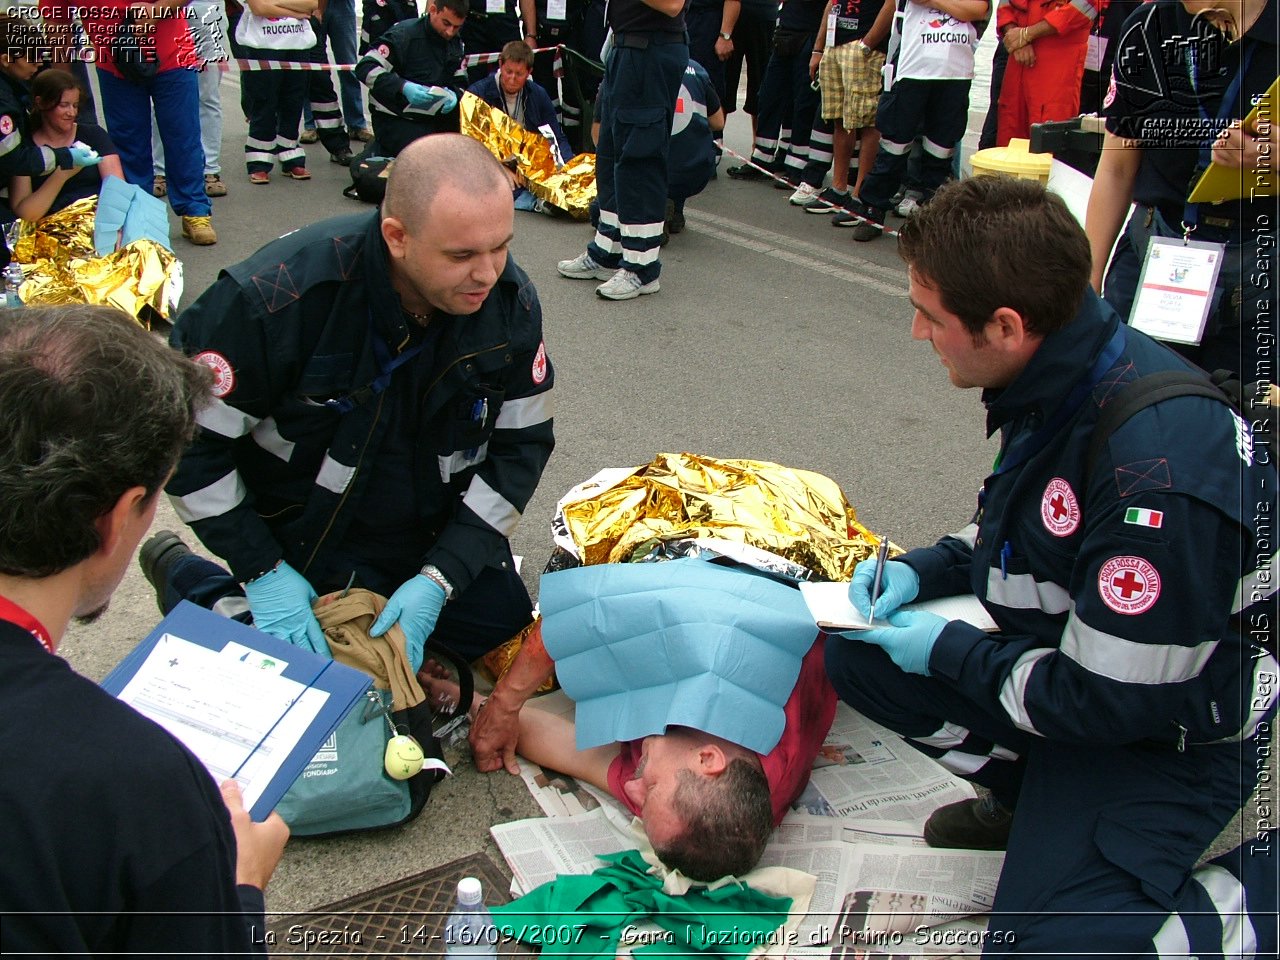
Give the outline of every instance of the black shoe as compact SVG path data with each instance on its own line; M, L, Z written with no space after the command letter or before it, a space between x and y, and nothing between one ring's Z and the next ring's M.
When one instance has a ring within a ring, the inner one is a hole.
M1013 815L1011 811L1000 804L989 794L979 799L957 802L939 808L932 813L924 825L923 836L930 847L940 848L982 850L1003 850L1007 847Z
M192 552L174 531L162 530L151 537L144 543L139 552L139 564L143 574L155 591L158 604L163 612L163 590L168 578L168 570L174 562Z
M769 175L759 168L744 163L741 165L727 168L726 172L729 177L733 179L748 181L762 181L770 178Z
M681 233L684 229L686 225L686 219L682 209L678 209L674 201L668 199L666 208L665 225L667 231L671 235L675 235Z
M353 161L353 155L350 149L343 147L329 154L330 162L344 166L348 166Z
M784 190L790 190L794 191L798 186L801 178L801 173L790 170L784 170L779 173L779 179L775 179L773 185L775 189Z

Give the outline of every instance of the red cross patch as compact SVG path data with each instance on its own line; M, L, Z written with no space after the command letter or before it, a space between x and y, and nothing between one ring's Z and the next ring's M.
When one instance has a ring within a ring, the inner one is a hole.
M380 44L377 49L379 54L384 57L388 57L390 53L390 49L388 45L384 44Z
M1131 556L1116 556L1104 563L1099 572L1098 587L1101 598L1108 607L1118 613L1129 615L1141 614L1151 608L1159 597L1161 584L1160 577L1154 566L1142 558Z
M12 119L9 115L0 116L0 135L4 135L6 136L13 132L14 127L14 123Z
M1053 478L1046 487L1042 496L1041 515L1043 524L1050 533L1057 537L1066 537L1075 532L1079 525L1081 517L1079 504L1075 493L1067 482L1060 478Z
M192 357L194 362L205 365L214 371L213 395L220 399L226 396L234 389L235 379L233 368L225 357L214 351L205 351Z
M540 343L532 364L531 375L532 379L535 384L541 384L546 378L548 369L546 352L544 343Z
M1117 87L1115 77L1113 72L1109 80L1109 84L1103 102L1103 107L1110 107L1114 101L1117 95Z

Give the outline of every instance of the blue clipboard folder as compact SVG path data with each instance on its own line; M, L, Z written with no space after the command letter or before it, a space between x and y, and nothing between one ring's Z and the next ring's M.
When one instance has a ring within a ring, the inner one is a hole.
M100 684L115 697L121 697L161 644L184 650L190 656L152 662L152 670L172 665L176 679L161 678L158 696L134 707L164 727L196 755L216 779L230 777L240 780L250 767L261 771L251 788L258 796L245 795L254 821L265 819L346 715L372 685L370 676L183 600ZM284 687L277 698L254 696L253 708L224 718L236 730L220 729L216 719L217 703L224 698L229 705L260 685ZM180 700L211 705L211 713L175 719L184 710ZM252 722L241 727L242 714L254 714ZM273 754L282 748L286 751L283 761ZM206 669L198 670L192 660L202 661ZM277 676L294 684L278 684Z

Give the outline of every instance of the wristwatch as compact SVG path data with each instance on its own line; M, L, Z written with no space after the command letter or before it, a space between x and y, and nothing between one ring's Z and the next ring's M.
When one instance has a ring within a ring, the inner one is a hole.
M452 599L454 594L454 587L437 567L432 564L428 564L420 569L420 574L434 582L444 590L446 603Z
M718 34L720 38L727 41L732 41L732 35L733 34L729 33L722 32Z

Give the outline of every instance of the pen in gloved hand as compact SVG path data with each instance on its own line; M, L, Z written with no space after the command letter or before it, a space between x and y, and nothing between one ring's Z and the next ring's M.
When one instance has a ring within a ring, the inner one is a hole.
M880 596L884 571L888 557L889 543L888 538L882 538L877 551L873 582L870 594L870 621L875 622L875 606Z

